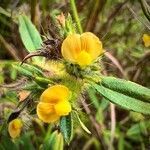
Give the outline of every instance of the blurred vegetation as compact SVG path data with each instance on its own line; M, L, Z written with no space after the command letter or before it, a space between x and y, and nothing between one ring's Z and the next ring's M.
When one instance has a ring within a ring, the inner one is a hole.
M8 91L5 89L0 91L0 149L5 150L22 149L62 149L63 145L65 149L71 149L76 150L80 149L87 150L111 149L125 150L148 150L150 147L150 124L149 117L141 114L124 110L108 102L103 98L93 92L89 92L90 100L87 95L87 102L90 107L85 104L82 106L85 113L82 117L87 127L93 134L89 135L77 125L72 141L69 145L64 144L61 133L53 132L55 126L45 125L38 121L34 120L27 124L25 129L26 133L24 134L14 142L9 138L7 131L3 129L5 124L7 127L7 118L15 107L18 101L18 95L13 89ZM84 31L90 31L96 34L101 40L105 49L107 52L103 58L102 65L102 73L105 75L111 75L133 81L149 88L150 86L150 50L144 46L142 39L144 33L150 34L150 22L142 9L140 1L134 0L76 0L76 4L82 26ZM8 85L17 81L18 87L20 82L26 82L21 79L21 75L17 72L16 68L11 66L12 62L17 61L22 61L27 54L27 53L19 35L18 22L19 15L25 14L30 17L32 22L37 28L43 38L47 36L53 36L53 31L58 31L55 27L55 17L63 12L65 16L69 13L72 14L69 0L31 0L33 1L25 0L20 1L6 0L1 0L0 3L0 84ZM27 120L31 118L25 113L24 115ZM88 114L89 119L87 119L83 116ZM150 5L150 4L147 0L147 4ZM27 129L31 126L30 130ZM51 147L52 144L55 147Z

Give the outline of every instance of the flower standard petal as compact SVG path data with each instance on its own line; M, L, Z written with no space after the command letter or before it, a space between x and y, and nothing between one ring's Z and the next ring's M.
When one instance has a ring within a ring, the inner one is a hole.
M78 54L81 52L81 45L80 34L72 34L68 36L67 37L64 41L63 41L61 49L61 52L62 54L65 59L71 61L71 62L75 62Z
M103 53L102 43L97 36L96 37L93 33L89 32L86 32L82 34L81 37L81 49L84 50L91 55L91 57L93 60L97 58L99 55Z
M71 113L71 106L69 102L68 101L65 101L57 103L54 107L57 115L61 116L65 116L69 114L70 111Z
M55 104L56 103L59 101L62 101L68 99L69 95L70 95L70 91L69 90L66 86L60 85L55 85L51 87L50 87L43 92L40 98L41 101L44 102Z
M47 123L54 122L58 120L59 118L59 117L56 113L55 114L54 105L49 104L51 103L40 102L37 106L37 114L39 118L40 119L44 122Z
M15 119L11 121L8 126L8 131L11 137L14 138L19 137L21 132L21 130L23 125L21 120L19 119Z

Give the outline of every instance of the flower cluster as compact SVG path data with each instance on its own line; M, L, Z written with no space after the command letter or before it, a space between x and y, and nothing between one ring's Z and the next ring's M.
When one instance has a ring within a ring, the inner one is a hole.
M83 69L84 69L84 67L89 65L93 63L98 57L100 55L104 52L102 46L102 44L98 37L97 37L93 34L89 32L88 32L81 34L72 34L68 35L64 41L63 41L61 49L62 56L63 56L65 60L72 64L76 64ZM37 105L37 110L36 108L37 114L39 119L46 123L51 123L57 121L60 117L69 115L72 109L70 101L73 95L69 88L63 85L57 84L56 85L52 85L48 88L41 94L39 103ZM19 137L23 127L23 122L19 119L14 119L9 123L8 130L9 133L12 138L16 138ZM60 75L60 71L56 73Z
M94 62L98 57L100 55L104 52L102 46L102 44L98 37L97 37L93 34L89 32L86 32L82 34L71 34L66 37L62 44L61 51L62 55L66 61L68 61L73 64L77 64L82 68ZM69 102L70 94L71 93L67 87L63 85L54 85L45 90L42 94L40 98L40 101L37 106L37 114L38 116L43 122L48 123L54 122L58 120L61 116L65 116L69 114L71 111L71 106Z

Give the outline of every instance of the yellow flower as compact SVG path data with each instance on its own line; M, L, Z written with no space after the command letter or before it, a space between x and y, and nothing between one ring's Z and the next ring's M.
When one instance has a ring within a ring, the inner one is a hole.
M81 66L85 66L91 64L99 55L103 53L102 43L101 42L98 37L94 35L95 34L88 32L86 32L82 34L72 34L68 36L67 37L63 42L62 44L61 51L62 54L65 59L73 63L79 64Z
M21 120L19 119L15 119L11 121L8 126L8 131L11 137L14 138L19 137L22 129L23 124Z
M69 100L70 93L69 89L65 86L61 85L55 85L51 87L50 87L43 92L40 98L40 101L38 105L37 106L37 114L40 119L44 122L48 123L57 121L61 116L65 116L69 114L70 111L71 113L71 106L68 100Z
M150 35L146 34L144 34L142 38L144 43L145 47L149 47L150 45Z

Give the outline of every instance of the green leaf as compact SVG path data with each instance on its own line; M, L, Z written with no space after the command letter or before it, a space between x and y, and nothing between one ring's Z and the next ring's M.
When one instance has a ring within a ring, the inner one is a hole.
M32 23L28 17L24 15L20 15L22 16L19 16L19 30L22 41L25 47L28 51L28 52L32 52L36 51L36 50L41 48L42 40L39 33L36 28ZM35 60L33 61L38 61L42 59L41 57L37 57L33 58Z
M67 116L61 117L60 122L60 130L66 142L69 144L72 138L73 130L73 124L72 117L71 113Z
M89 90L88 88L88 92L87 90L90 100L91 100L93 105L94 105L97 110L101 109L101 111L104 111L109 105L109 101L105 100L105 98L102 98L100 102L98 95L97 97L96 93L97 95L97 91L91 88Z
M140 134L141 132L139 123L136 124L135 123L132 127L131 125L131 129L130 127L127 132L127 136L135 136Z
M13 143L10 137L3 136L1 137L2 139L0 145L6 150L18 150L17 144L16 146L15 143Z
M124 150L125 145L124 147L124 140L125 142L124 137L121 133L119 136L118 143L118 150Z
M32 92L37 91L35 92L39 91L38 92L42 90L42 91L45 90L36 83L34 82L30 83L28 83L24 85L26 86L22 87L22 89L32 91Z
M80 124L84 131L85 131L89 134L91 134L91 132L89 130L84 124L79 117L78 113L76 111L75 113Z
M104 97L113 103L114 103L126 109L134 111L145 114L149 114L150 116L150 103L144 102L134 98L128 96L118 92L114 91L102 86L103 85L98 85L93 83L93 87Z
M54 144L56 141L56 137L58 133L59 132L55 131L52 133L50 131L46 138L43 145L43 149L48 150L48 149L52 149Z
M13 67L14 68L21 74L30 78L32 78L36 76L43 76L43 74L42 70L34 66L29 64L25 64L21 65L19 63L15 63L12 65Z
M105 87L118 92L129 96L135 98L140 99L142 101L149 101L150 103L150 89L147 88L133 82L124 80L123 79L119 79L112 77L102 77L101 84Z
M49 85L47 84L53 84L55 83L51 80L45 77L35 77L35 82L42 87L46 87L45 88Z
M57 137L56 146L55 144L54 150L63 150L64 144L63 137L61 133L59 133Z
M137 123L133 125L129 128L127 132L127 136L136 136L142 134L140 133L145 134L147 134L147 129L150 129L150 121L142 121L144 122Z
M36 28L32 23L28 17L24 15L23 16L19 16L19 30L21 37L22 40L24 45L29 52L32 52L40 48L41 48L42 40L39 33Z
M39 68L35 66L30 64L24 63L22 66L22 67L31 72L34 74L37 74L39 76L43 76L43 74L42 69ZM18 65L20 65L19 63Z
M25 76L29 77L30 78L34 77L33 76L32 72L31 72L27 70L21 66L15 64L11 65L20 73Z
M35 150L34 146L31 139L33 135L34 134L30 132L29 134L29 132L25 134L21 137L22 138L18 140L22 148L22 149L29 150Z
M64 143L63 142L63 137L60 132L59 134L58 131L54 131L53 133L49 133L49 135L47 136L43 145L43 149L46 150L51 150L49 149L54 150L63 150Z
M100 104L100 102L99 102L97 97L95 93L96 91L95 90L91 88L92 89L90 89L87 91L90 99L97 110L98 108L99 110Z

